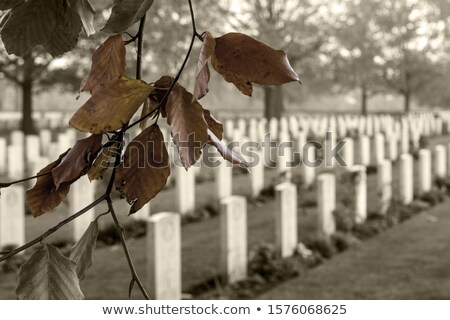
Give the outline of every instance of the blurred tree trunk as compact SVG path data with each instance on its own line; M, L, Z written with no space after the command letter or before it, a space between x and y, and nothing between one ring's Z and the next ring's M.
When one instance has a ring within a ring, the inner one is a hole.
M365 116L368 112L367 107L368 109L367 99L368 101L368 94L367 89L365 84L362 84L361 89L361 114Z
M32 116L33 108L32 102L33 86L33 78L34 60L31 53L24 56L24 66L23 81L21 82L22 96L22 121L21 128L23 132L27 135L32 134L36 134L36 128L35 128Z
M411 95L409 91L405 91L403 94L404 98L404 111L405 113L409 113L410 111L410 105Z
M264 92L264 108L265 106L264 115L267 120L274 117L280 119L284 110L283 90L281 86L263 86Z

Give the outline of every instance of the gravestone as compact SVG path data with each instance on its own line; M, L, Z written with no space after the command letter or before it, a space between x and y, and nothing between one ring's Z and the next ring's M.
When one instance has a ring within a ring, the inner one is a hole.
M333 213L336 208L336 179L333 173L323 173L318 176L317 181L317 192L318 214L318 230L319 234L325 236L329 236L333 234L336 230L336 226L334 217Z
M224 276L228 283L232 283L247 278L247 207L246 198L241 196L231 196L220 200L220 237L221 241L220 252L220 274Z
M13 180L17 180L25 177L24 155L23 152L24 150L22 146L16 144L12 144L7 147L8 167L8 175L9 179Z
M363 135L359 137L359 164L366 166L370 165L370 157L371 159L370 150L370 139L367 135Z
M309 143L305 145L302 156L302 168L303 178L305 186L311 186L314 182L315 181L316 169L315 165L316 159L316 150L313 144Z
M282 131L279 136L279 140L280 146L278 150L278 155L277 164L278 174L281 179L280 181L290 181L292 177L292 169L290 165L292 161L293 155L292 144L289 135L286 131Z
M71 215L81 210L91 203L95 201L95 186L96 182L90 182L88 178L84 176L77 181L71 185L71 189L69 195L69 201L70 211L69 211ZM93 208L82 215L73 221L73 231L72 240L77 241L80 239L95 217L95 209Z
M402 204L408 204L413 201L414 191L414 183L413 179L414 175L413 168L413 159L412 155L408 153L405 153L400 156L399 169L399 197Z
M426 193L431 191L432 184L431 163L431 154L430 150L426 149L423 149L419 150L419 173L418 177L419 187L419 194L421 194Z
M176 175L176 195L177 199L178 211L181 215L191 214L195 211L195 175L194 171L190 169L187 171L180 164L175 165Z
M348 167L352 167L354 164L354 142L352 138L348 137L347 136L344 140L343 138L344 144L344 145L342 149L342 157L345 163L345 166Z
M221 164L216 168L214 169L215 177L216 195L218 200L228 197L232 195L232 167L231 163L230 163L219 156L215 160Z
M181 299L181 237L181 223L179 214L170 212L162 212L154 215L147 219L147 226L146 245L147 251L146 258L147 280L150 298L157 300L177 300Z
M392 161L396 161L398 157L398 142L397 138L393 135L387 135L388 137L388 153L389 151L388 158Z
M49 156L49 146L51 142L51 139L52 135L50 130L46 129L42 129L41 131L40 129L39 136L40 142L41 154L44 156Z
M375 163L376 165L380 165L385 159L385 140L384 135L380 133L376 133L374 137L375 155Z
M5 174L6 174L7 170L7 140L4 138L0 138L0 175Z
M354 211L355 215L354 219L355 223L360 224L365 222L367 217L367 180L366 167L361 165L355 165L350 168L353 177L352 181L354 186Z
M25 244L25 191L23 186L19 185L14 185L1 190L0 205L0 249L7 245L20 246Z
M257 156L258 157L254 159L255 162L250 165L251 180L252 192L252 197L254 198L260 195L261 192L264 188L264 151L261 147L260 149L254 150L254 151Z
M392 165L391 160L385 159L378 165L377 176L377 191L379 204L378 212L383 215L386 214L390 206L392 198Z
M275 244L277 249L283 258L288 257L292 255L298 243L297 236L297 190L296 185L288 182L285 182L275 186L277 209L275 212Z
M443 145L436 145L434 148L434 176L437 178L445 178L447 174L446 165L446 153L445 146Z

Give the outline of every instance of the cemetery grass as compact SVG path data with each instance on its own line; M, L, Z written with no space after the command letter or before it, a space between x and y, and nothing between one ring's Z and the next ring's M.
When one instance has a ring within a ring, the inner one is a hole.
M216 216L199 222L184 225L182 229L182 270L183 292L190 292L195 287L206 283L205 289L216 290L219 255L219 220ZM97 249L94 256L94 264L82 282L82 287L87 299L128 299L128 288L130 277L128 266L119 243L112 246L104 246ZM259 202L248 204L248 239L249 249L263 242L274 243L273 213L276 209L276 204L273 198L264 203ZM63 203L61 208L52 213L37 219L27 217L27 240L39 235L64 217L66 208ZM299 208L298 227L299 241L303 242L316 235L316 220L315 207ZM152 203L152 213L163 211L176 211L175 188L168 188L157 196ZM142 237L138 239L130 239L129 244L139 274L145 279L145 241ZM0 274L0 299L15 299L14 293L17 280L15 273ZM201 208L210 203L214 197L214 181L206 181L197 185L197 207ZM233 193L241 195L249 195L250 187L250 178L246 175L233 176ZM376 208L376 174L370 174L368 178L368 207L370 211ZM121 213L122 222L128 221L128 207L124 200L117 200L117 212ZM70 224L48 239L57 243L63 242ZM315 199L315 192L302 190L299 194L299 204L305 199ZM271 184L276 176L276 170L266 170L265 185ZM394 195L397 187L397 179L398 173L397 166L394 166ZM432 144L444 141L448 141L448 137L433 139ZM97 214L105 211L105 206L100 206L95 209ZM110 224L109 217L100 220L103 225ZM136 289L132 298L141 298ZM296 169L293 176L298 176L300 170ZM372 272L379 272L375 264Z

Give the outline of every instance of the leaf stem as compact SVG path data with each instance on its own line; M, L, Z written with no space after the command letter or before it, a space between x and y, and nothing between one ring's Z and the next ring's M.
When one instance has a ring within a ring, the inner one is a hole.
M72 221L96 206L101 202L108 198L106 194L100 197L86 207L75 213L59 223L55 226L49 229L44 233L33 240L29 242L24 245L10 251L5 254L0 258L0 262L1 262L23 251L40 242L55 232L68 223Z
M125 232L118 220L113 206L112 199L107 195L106 199L110 213L113 219L117 229L121 242L132 276L132 282L135 282L138 286L141 292L145 299L150 300L150 298L143 285L137 273L130 254L126 241L125 236Z

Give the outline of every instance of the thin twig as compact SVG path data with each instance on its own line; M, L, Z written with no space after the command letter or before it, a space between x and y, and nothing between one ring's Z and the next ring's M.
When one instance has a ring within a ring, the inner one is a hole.
M0 262L1 262L23 251L40 242L49 236L68 223L77 218L83 214L96 206L107 198L106 193L86 207L75 213L69 217L59 223L55 226L49 229L44 233L33 240L20 247L17 248L10 251L1 257L0 258Z
M140 80L142 77L142 57L143 49L144 37L143 37L145 26L146 19L146 15L145 15L140 19L139 30L137 36L138 36L137 41L138 39L137 48L136 71L136 79Z
M110 197L107 197L106 200L108 204L108 207L117 229L121 242L127 260L132 276L132 281L134 280L138 286L141 292L145 299L150 300L150 298L137 274L126 242L124 229L119 222L116 215L114 210L112 201Z
M0 189L2 188L6 188L11 186L15 184L21 183L27 181L44 176L51 174L51 172L47 172L45 173L37 174L37 175L29 177L14 181L10 182L0 183Z
M196 29L195 18L194 12L191 0L188 0L190 11L192 26L192 34L191 41L189 47L182 64L170 87L156 107L151 112L132 123L125 127L122 131L125 131L143 121L152 115L152 114L160 109L162 105L164 105L169 95L178 81L186 65L191 53L193 46L196 37L200 36L201 37L198 33Z

